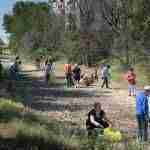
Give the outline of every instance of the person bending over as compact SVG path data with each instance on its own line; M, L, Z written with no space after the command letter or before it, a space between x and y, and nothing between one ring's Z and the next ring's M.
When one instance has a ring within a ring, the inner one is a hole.
M96 103L95 102L94 107L88 114L88 118L86 122L87 132L88 130L88 136L94 135L97 134L96 131L98 129L103 129L100 131L104 131L102 130L108 127L112 124L107 118L105 112L102 110L101 105L100 103Z

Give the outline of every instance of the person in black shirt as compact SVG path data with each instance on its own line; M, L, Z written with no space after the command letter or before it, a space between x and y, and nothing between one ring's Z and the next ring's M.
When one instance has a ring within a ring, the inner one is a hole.
M102 129L103 132L103 129L109 127L112 123L108 120L104 111L102 110L101 105L100 103L95 103L94 105L94 109L91 110L88 114L88 118L86 122L86 125L88 133L89 136L93 134L93 131L95 131L95 129Z
M78 88L79 86L79 81L80 81L81 69L80 68L76 63L75 66L73 70L73 76L75 83L75 87Z

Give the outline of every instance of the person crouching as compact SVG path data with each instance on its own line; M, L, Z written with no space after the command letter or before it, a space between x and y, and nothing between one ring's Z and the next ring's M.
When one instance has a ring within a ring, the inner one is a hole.
M88 118L86 122L87 132L88 130L88 136L93 136L94 134L94 136L98 134L97 131L97 129L100 129L101 130L101 134L103 134L103 129L108 128L111 124L111 123L107 118L105 112L102 110L101 105L100 103L96 103L95 102L94 107L88 114Z

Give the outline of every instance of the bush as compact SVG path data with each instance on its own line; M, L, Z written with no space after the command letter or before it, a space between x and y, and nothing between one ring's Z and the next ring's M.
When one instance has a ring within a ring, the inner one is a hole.
M24 107L21 103L17 103L10 100L2 99L0 99L0 119L3 120L8 121L13 118L16 117L20 116L24 109Z
M29 124L23 121L18 121L20 122L15 122L16 132L17 132L16 134L16 138L21 140L24 141L25 139L29 139L33 142L31 143L41 144L38 142L43 141L45 143L47 143L49 140L49 132L44 125L34 124Z
M18 112L18 113L23 111L24 110L24 106L20 103L13 102L12 100L0 99L0 110L3 111L7 111Z

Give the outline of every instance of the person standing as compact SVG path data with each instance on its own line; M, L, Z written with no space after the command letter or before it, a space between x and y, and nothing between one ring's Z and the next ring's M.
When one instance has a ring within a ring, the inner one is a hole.
M3 77L3 66L1 60L0 61L0 81Z
M108 83L109 85L109 79L110 75L109 71L110 67L109 65L105 66L104 66L101 71L102 80L103 80L101 87L102 89L105 85L107 89L108 87L109 89L109 87Z
M51 60L47 60L47 61L45 65L45 82L48 84L50 78L50 74L52 70L52 68L53 62Z
M75 88L78 88L79 86L79 81L80 81L81 69L80 68L76 63L75 66L73 70L73 76L75 83Z
M150 86L145 86L144 88L144 92L139 92L136 97L136 114L138 129L138 139L141 141L147 141L148 139L148 124L149 114L148 101L148 97L150 94Z
M95 65L94 70L94 78L98 83L98 69L97 65Z
M72 78L72 68L71 64L67 63L66 65L65 63L64 70L67 84L67 87L71 87L73 83Z
M134 73L134 69L132 68L131 67L126 76L126 78L128 82L128 88L129 96L133 96L131 95L135 96L136 94L136 74Z

